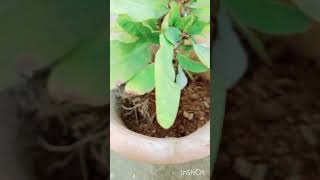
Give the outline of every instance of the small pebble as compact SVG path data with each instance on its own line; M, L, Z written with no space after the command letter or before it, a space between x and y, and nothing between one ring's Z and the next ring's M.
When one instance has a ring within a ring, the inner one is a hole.
M208 102L205 101L203 102L206 108L209 108L210 106Z
M185 111L184 110L183 115L184 117L190 120L192 120L194 115L193 113L189 113Z
M195 100L199 98L200 98L198 94L192 94L190 95L191 99Z

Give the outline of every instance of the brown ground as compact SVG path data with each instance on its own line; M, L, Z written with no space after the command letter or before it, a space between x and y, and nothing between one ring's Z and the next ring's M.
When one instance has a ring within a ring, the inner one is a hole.
M123 106L121 115L127 127L132 130L141 134L153 137L182 137L190 134L205 124L209 120L210 112L210 85L209 81L198 78L194 81L189 81L189 85L182 90L179 111L176 120L173 126L167 130L162 128L157 122L155 118L155 97L154 92L150 93L150 94L139 97L139 102L144 101L142 100L147 99L149 103L148 104L149 109L147 110L150 115L145 118L141 115L143 114L138 111L136 115L136 111L129 108L134 106L133 102L127 99L123 100Z
M255 57L251 57L249 71L239 83L234 88L229 91L227 101L227 112L225 118L220 150L214 172L213 179L220 180L320 180L320 174L320 80L320 60L310 59L299 56L292 51L288 49L280 53L280 56L274 58L271 67L266 66L262 61Z

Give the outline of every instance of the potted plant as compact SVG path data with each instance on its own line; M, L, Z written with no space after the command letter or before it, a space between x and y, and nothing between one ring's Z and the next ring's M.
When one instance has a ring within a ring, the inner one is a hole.
M212 128L221 121L222 117L218 117L216 111L209 116L210 106L210 85L215 92L218 97L222 95L223 89L217 90L223 86L218 83L216 75L210 78L210 0L173 1L163 0L159 1L139 0L131 0L129 1L111 1L111 28L111 37L110 48L111 52L110 65L110 86L111 90L110 97L110 141L112 150L130 159L136 160L153 164L173 164L187 162L203 158L210 154L210 123L209 118L213 116ZM188 121L193 123L202 122L204 126L198 125L191 133L186 125ZM223 110L224 102L217 103L214 95L213 100L213 109ZM207 99L202 102L201 108L196 106L200 99ZM190 112L184 111L185 106L191 106ZM199 111L207 111L206 115L201 117ZM194 91L194 87L198 87L199 91Z

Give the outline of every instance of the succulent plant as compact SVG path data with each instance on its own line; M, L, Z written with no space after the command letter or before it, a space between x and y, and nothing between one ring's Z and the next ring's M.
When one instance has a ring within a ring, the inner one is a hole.
M165 129L170 128L174 123L178 111L181 91L188 84L188 79L186 74L207 72L210 68L210 45L198 40L202 38L209 39L210 25L210 0L204 0L190 1L148 0L111 0L111 9L117 16L116 22L111 30L113 32L117 32L117 36L110 42L111 61L110 88L114 89L124 84L126 92L135 95L142 95L155 90L156 106L156 115L158 123ZM190 52L196 52L197 58L190 57Z

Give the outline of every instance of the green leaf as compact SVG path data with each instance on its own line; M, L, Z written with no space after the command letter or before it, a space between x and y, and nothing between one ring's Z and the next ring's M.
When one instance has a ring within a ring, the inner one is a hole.
M111 41L110 48L110 66L112 67L110 70L110 88L113 89L122 84L125 83L136 75L142 70L144 69L147 64L151 61L151 54L150 43L141 41L138 41L133 43L127 44L117 41Z
M0 7L0 20L1 24L0 33L1 40L0 49L0 90L14 85L22 80L21 75L31 75L34 70L38 70L48 66L78 45L81 40L96 34L100 30L105 29L105 22L107 5L106 1L94 1L78 0L75 7L75 2L62 0L53 1L29 0L18 0L16 1L2 1Z
M177 48L181 50L184 52L184 51L189 52L193 50L193 46L191 45L182 45Z
M168 0L117 0L111 0L110 5L110 10L118 14L126 14L131 17L134 21L140 21L138 22L144 21L150 19L159 18L164 15L169 11L168 6Z
M197 0L197 2L193 3L192 3L190 7L193 8L192 12L197 16L198 16L200 20L206 22L210 22L210 0Z
M132 20L129 16L125 15L120 15L117 20L117 22L121 28L130 34L148 41L154 42L155 43L159 43L159 33L153 33L152 30L144 25L142 24L144 23L136 22L132 21Z
M211 107L212 117L212 121L210 124L210 131L211 129L210 138L210 143L212 148L210 148L211 152L210 153L211 157L210 160L212 171L211 169L212 172L214 168L214 164L217 158L220 144L222 131L223 127L223 122L225 113L226 91L224 84L218 73L214 72L213 71L214 75L211 80L212 84L211 93L213 98L211 99L212 105L209 107Z
M183 69L196 73L200 73L208 71L208 68L204 65L196 61L191 59L188 57L181 54L177 54L177 58L179 62L179 64Z
M165 33L165 37L166 37L168 41L174 45L178 43L180 40L181 42L181 36L180 38L181 33L180 30L174 27L168 27L170 28L166 29Z
M218 71L220 77L223 81L226 89L232 88L246 72L248 67L248 56L239 38L240 38L233 28L233 23L231 19L227 14L225 9L220 8L218 15L217 23L217 32L218 32L216 40L213 46L212 52L214 52L212 56L213 61L212 62L213 67ZM228 49L228 51L225 50Z
M142 95L149 92L153 90L155 86L154 77L154 64L149 64L138 74L133 78L127 82L125 87L125 91L131 94L140 95Z
M195 21L191 26L186 29L186 32L191 35L195 35L202 34L205 28L209 26L210 26L210 24L202 21L196 20Z
M172 62L173 61L174 47L169 41L168 42L162 33L160 36L160 48L157 53L155 59L155 81L156 103L156 110L157 120L160 125L161 126L166 129L170 128L173 125L178 111L180 98L180 88L175 82L175 73L174 68Z
M183 68L182 70L181 66L178 66L178 72L176 78L176 84L179 85L181 90L187 85L188 81L188 80L184 72L183 73Z
M161 24L161 29L163 30L167 30L165 29L169 28L169 22L171 14L171 12L170 12L165 15L163 20Z
M107 103L107 96L108 90L106 85L107 79L107 62L108 55L106 49L108 48L106 43L107 39L107 35L103 33L103 35L89 41L84 42L79 48L75 49L72 53L67 55L61 60L59 64L54 67L51 73L48 81L48 85L49 91L51 96L60 101L71 101L77 103L89 104L94 105L102 105Z
M320 6L320 1L318 0L293 0L293 4L294 2L298 7L300 9L305 13L314 19L320 22L320 10L319 12Z
M183 31L186 31L193 23L195 19L194 15L192 13L191 15L185 16L177 19L175 23L175 26Z
M159 33L160 31L160 29L158 27L158 19L149 19L151 20L147 20L141 23L143 24L143 25L151 30L151 32L155 33ZM159 34L158 35L159 37Z
M225 7L232 16L242 24L260 31L262 32L276 34L288 34L305 32L311 25L311 21L301 12L297 8L272 0L240 0L226 0L222 2Z
M180 18L180 8L179 4L175 1L171 1L170 4L170 11L171 15L169 19L169 25L172 26L174 25L176 21Z
M206 47L202 44L196 44L193 40L193 46L194 50L197 55L199 59L203 64L209 68L210 68L210 49Z
M126 43L132 43L138 40L140 38L138 37L133 35L128 33L128 32L122 29L118 23L114 23L112 27L110 27L110 39L111 41L116 40Z

